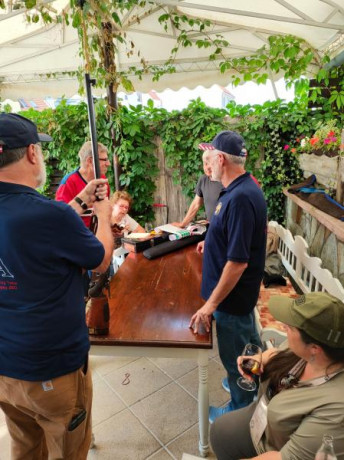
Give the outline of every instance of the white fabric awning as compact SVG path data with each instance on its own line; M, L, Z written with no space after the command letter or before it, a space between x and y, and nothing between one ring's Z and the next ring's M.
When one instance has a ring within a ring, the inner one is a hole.
M129 59L124 45L120 48L116 61L118 71L125 70L130 66L140 66L140 60L142 56L149 64L158 65L165 62L175 44L175 35L172 29L166 32L158 21L158 17L163 13L162 6L171 8L176 7L181 12L190 16L210 19L214 24L210 34L221 34L231 45L225 50L228 57L238 57L252 54L266 43L269 36L279 34L293 34L306 40L319 52L330 50L332 57L344 50L344 0L237 0L192 0L188 1L162 0L154 7L134 9L123 21L123 28L126 32L127 38L135 43L136 51L140 50L140 57L135 53ZM82 62L80 57L77 31L70 26L59 24L44 26L40 23L27 25L22 11L6 12L0 9L0 96L12 98L40 96L71 96L77 91L78 85L75 79L61 72L75 71ZM149 75L145 76L142 81L132 78L136 91L148 92L152 89L159 91L168 88L177 90L181 87L195 88L198 84L208 87L216 83L225 86L230 83L229 75L219 73L217 62L208 60L209 50L193 46L181 50L175 63L176 73L165 75L157 82L153 82ZM59 12L70 3L66 0L54 0L49 3ZM130 20L136 14L140 15L140 22ZM198 36L194 33L193 40L197 40Z

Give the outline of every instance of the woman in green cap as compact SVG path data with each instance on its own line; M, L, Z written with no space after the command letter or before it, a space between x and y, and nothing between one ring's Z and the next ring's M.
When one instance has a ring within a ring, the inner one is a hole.
M288 342L277 349L269 349L263 353L261 372L261 383L257 400L247 407L228 413L217 419L211 427L211 443L218 460L240 460L244 459L265 460L313 460L325 433L334 436L334 448L338 460L344 460L344 302L327 293L317 292L307 294L295 299L278 296L272 297L269 304L269 310L276 319L286 324ZM247 378L251 378L240 369L244 357L238 357L238 370Z

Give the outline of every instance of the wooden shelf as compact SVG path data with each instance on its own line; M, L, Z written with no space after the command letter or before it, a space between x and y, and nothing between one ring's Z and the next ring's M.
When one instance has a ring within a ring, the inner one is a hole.
M318 221L336 235L336 236L340 241L344 242L344 223L337 218L330 216L324 212L305 201L301 199L295 194L291 194L284 188L283 192L285 196L318 220Z

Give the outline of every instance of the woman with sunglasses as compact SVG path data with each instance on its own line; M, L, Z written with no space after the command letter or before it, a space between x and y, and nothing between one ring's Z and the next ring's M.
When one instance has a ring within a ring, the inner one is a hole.
M279 296L272 297L269 304L269 310L276 319L286 324L287 336L287 348L271 349L263 353L263 365L261 371L261 382L257 400L247 407L228 413L217 419L211 427L211 442L218 460L239 460L243 459L266 460L313 460L325 433L334 437L334 448L338 460L344 460L344 303L335 297L323 292L308 293L296 299ZM238 357L238 369L247 378L251 378L243 372L241 366L243 357Z

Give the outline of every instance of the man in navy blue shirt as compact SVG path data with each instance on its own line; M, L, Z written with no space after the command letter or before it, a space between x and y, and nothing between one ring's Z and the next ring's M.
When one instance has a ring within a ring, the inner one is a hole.
M235 362L247 343L261 344L255 326L253 310L257 301L264 269L265 257L267 214L266 203L261 189L244 169L245 160L247 155L243 138L233 131L223 131L216 136L211 144L201 144L205 151L212 170L212 179L221 181L224 186L211 221L204 244L201 242L197 250L204 253L201 295L207 302L192 317L190 325L197 334L202 323L209 331L212 314L215 317L220 357L228 375L228 382L232 400L223 408L210 407L209 418L210 422L222 414L248 405L254 397L254 393L242 390L236 383L239 373Z
M85 320L82 273L84 268L104 272L110 263L113 249L113 239L110 226L111 206L108 200L94 201L106 196L106 181L102 179L96 180L89 184L70 205L50 200L34 190L44 184L46 175L44 161L40 142L52 140L49 136L38 134L36 126L29 120L19 115L1 113L0 118L0 322L0 408L4 411L11 439L12 459L42 460L47 458L86 459L91 437L92 380L88 365L89 338ZM87 229L79 216L84 211L80 203L92 204L99 221L96 237Z

